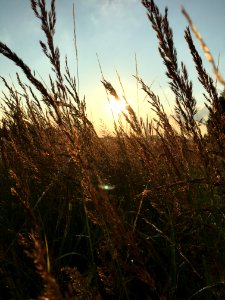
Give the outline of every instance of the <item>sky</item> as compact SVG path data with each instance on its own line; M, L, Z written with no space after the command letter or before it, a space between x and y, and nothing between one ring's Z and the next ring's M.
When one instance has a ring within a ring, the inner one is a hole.
M119 94L123 94L116 73L118 71L125 90L126 96L136 111L143 117L151 114L151 109L143 92L137 90L136 79L132 76L136 74L135 53L137 58L138 73L145 83L151 86L154 92L159 95L168 112L172 114L173 110L174 97L168 85L168 79L165 74L165 68L158 52L158 43L154 32L146 15L146 11L139 0L56 0L57 19L55 40L60 49L61 59L67 54L71 72L76 74L76 63L73 39L73 3L75 4L76 16L76 28L79 64L79 77L80 87L79 92L81 99L85 95L89 117L98 128L104 127L111 128L112 122L109 110L107 110L107 97L101 81L101 75L96 55L97 52L103 70L104 76L115 87ZM211 51L216 61L219 59L220 72L225 76L225 41L224 37L225 19L225 0L155 0L161 11L167 6L169 10L169 20L172 28L179 61L183 61L186 65L194 85L194 93L201 111L206 112L202 108L204 103L203 90L197 79L197 75L186 43L184 39L184 32L187 22L180 10L180 4L185 7ZM0 41L7 45L47 82L51 68L39 45L39 40L45 40L40 28L40 22L35 17L28 0L0 0ZM18 67L0 54L0 75L11 81L15 82L15 73L19 71ZM206 68L213 77L210 64L204 59L204 55L194 37L195 42ZM222 86L218 85L218 90L222 92ZM4 89L2 83L0 83L0 90ZM49 4L51 0L45 0Z

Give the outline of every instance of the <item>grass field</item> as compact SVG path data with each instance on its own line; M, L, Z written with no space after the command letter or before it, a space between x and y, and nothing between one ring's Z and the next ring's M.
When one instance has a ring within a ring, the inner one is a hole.
M206 105L209 111L209 119L207 123L207 134L203 135L200 129L201 123L196 120L197 104L192 91L192 84L184 64L178 64L172 33L166 13L162 16L153 0L143 0L143 9L147 10L149 20L158 38L160 54L165 65L170 86L175 96L175 127L171 122L155 92L138 77L139 84L148 97L149 104L156 114L157 120L146 120L140 119L125 98L121 100L117 98L117 92L103 76L102 83L108 94L120 101L124 101L126 108L119 119L115 119L114 135L99 136L87 116L85 100L79 98L77 91L77 79L71 74L67 64L65 70L61 69L59 50L55 45L53 37L56 20L55 0L52 0L50 11L46 10L45 1L31 0L33 11L40 22L47 41L40 43L44 53L50 60L54 73L47 87L37 79L28 66L6 45L0 42L0 53L18 65L31 84L25 84L17 73L19 91L2 79L8 92L3 95L0 140L1 157L0 164L0 299L153 299L225 299L225 128L224 95L219 95L213 80L204 68L202 61L194 45L189 28L185 32L185 38L194 62L199 79L205 91Z

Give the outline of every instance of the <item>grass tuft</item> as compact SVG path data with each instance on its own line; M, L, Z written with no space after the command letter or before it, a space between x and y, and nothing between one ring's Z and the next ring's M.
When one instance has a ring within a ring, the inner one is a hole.
M53 0L48 11L45 0L38 1L31 0L31 7L45 34L45 41L39 41L43 53L50 61L54 75L49 75L49 84L39 81L22 59L6 45L0 42L0 53L16 64L21 72L17 77L18 89L1 77L7 91L3 93L2 112L0 123L0 229L1 233L0 254L0 294L3 299L197 299L225 299L224 271L225 267L225 207L224 203L225 189L225 153L224 94L219 95L212 79L205 69L201 58L195 47L189 27L185 31L185 38L194 62L198 78L204 89L209 116L206 135L202 135L201 124L196 120L197 102L193 95L193 85L184 62L179 65L167 8L162 15L154 0L141 0L149 21L158 39L159 52L166 69L169 85L175 97L175 126L167 114L157 94L139 78L136 59L136 82L138 99L138 88L142 88L156 117L145 121L135 111L126 98L120 78L117 73L123 92L122 100L111 83L104 78L100 64L103 86L109 95L126 104L126 109L118 118L114 118L115 134L102 137L98 135L86 112L86 101L79 96L79 70L72 76L66 57L64 71L61 62L60 51L54 42L56 19L56 6ZM78 54L75 27L75 14L73 9L75 52L78 66ZM23 74L28 78L29 85L22 81Z

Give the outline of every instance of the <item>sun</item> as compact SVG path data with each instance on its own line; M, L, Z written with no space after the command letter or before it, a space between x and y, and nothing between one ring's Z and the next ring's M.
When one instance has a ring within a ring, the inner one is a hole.
M108 106L108 110L112 112L113 112L114 116L119 116L121 113L126 112L127 108L127 106L126 102L122 99L120 98L118 99L114 98L116 97L110 96Z

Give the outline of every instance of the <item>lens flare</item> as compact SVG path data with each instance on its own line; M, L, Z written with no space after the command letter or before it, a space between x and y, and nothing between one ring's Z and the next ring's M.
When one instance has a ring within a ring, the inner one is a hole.
M100 189L107 190L111 190L115 189L115 186L114 185L100 184L99 187Z

